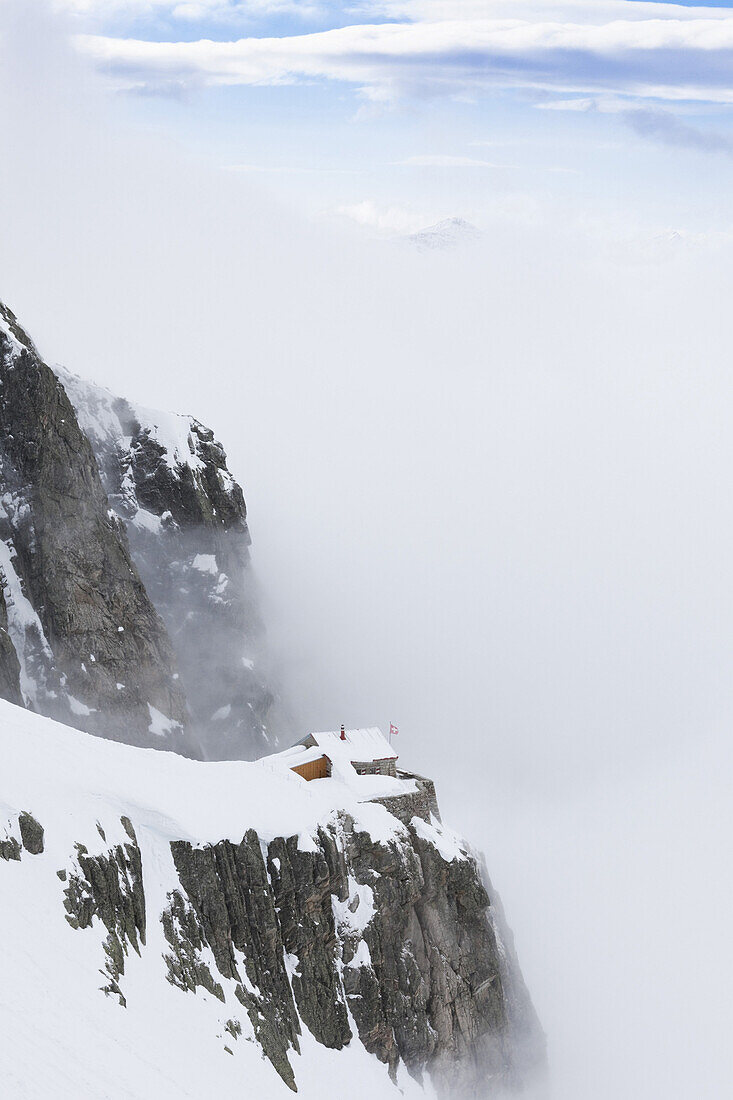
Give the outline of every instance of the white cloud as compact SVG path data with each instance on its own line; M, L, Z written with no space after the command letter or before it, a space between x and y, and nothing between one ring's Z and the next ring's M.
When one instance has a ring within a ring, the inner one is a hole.
M398 163L404 166L451 168L479 168L502 169L510 166L479 159L464 156L428 154L409 157Z
M687 123L669 111L653 109L635 102L618 98L591 98L559 100L536 104L540 109L591 113L595 112L618 115L639 136L660 144L710 153L733 155L733 142L728 135Z
M53 7L58 10L82 14L97 13L140 13L144 14L159 11L169 11L174 17L187 18L199 18L215 13L228 13L234 15L244 15L291 10L314 10L319 4L299 3L299 0L53 0Z
M404 93L453 94L499 86L524 87L573 93L625 94L661 98L733 102L733 14L730 10L682 9L661 5L629 5L622 2L603 6L626 11L628 7L659 8L662 18L615 19L605 22L581 21L582 9L571 3L577 22L484 18L350 26L312 34L275 38L246 38L236 41L155 42L86 35L78 39L79 45L123 80L185 79L215 84L278 84L322 78L359 84L370 98L386 99ZM666 14L685 10L684 16Z
M618 114L630 110L633 102L627 99L610 97L584 97L578 98L544 101L534 105L539 109L557 111L584 112L596 112L608 114Z
M338 207L336 212L364 228L374 229L384 233L403 235L418 231L437 219L436 215L421 213L401 205L381 205L371 200L365 200L354 204L346 204Z
M437 22L451 20L501 19L562 22L604 23L614 20L645 20L651 18L668 18L685 19L726 17L727 9L712 5L705 8L630 0L366 0L344 3L339 0L51 0L56 10L83 14L96 13L151 13L168 10L174 17L184 18L215 13L236 16L286 11L309 14L330 9L351 12L367 21L376 16L414 22Z
M245 25L265 16L289 13L308 19L321 14L334 4L334 0L230 0L51 0L54 10L78 17L94 28L103 25L113 25L132 19L163 16L171 22L179 21L183 24L206 21Z
M553 22L576 22L602 24L617 20L679 19L726 18L730 10L721 6L691 7L680 4L649 2L642 0L368 0L359 7L362 11L413 21L439 21L465 19L499 19Z

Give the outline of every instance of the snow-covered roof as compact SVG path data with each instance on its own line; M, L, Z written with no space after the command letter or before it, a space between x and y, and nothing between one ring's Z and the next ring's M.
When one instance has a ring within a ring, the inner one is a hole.
M331 759L333 753L340 757L348 757L349 761L369 761L397 759L398 755L378 727L345 730L345 740L341 740L340 732L334 731L312 733L307 740L312 739Z
M378 728L371 728L345 731L345 740L341 740L340 732L332 731L309 734L298 743L290 748L263 758L261 763L278 770L282 769L289 770L314 761L325 755L331 761L333 777L364 797L380 797L395 793L406 793L405 781L385 776L358 776L352 764L380 760L396 760L398 755Z
M266 759L272 758L282 760L289 767L300 766L320 759L326 754L323 749L317 746L309 747L302 745L297 745L291 748Z

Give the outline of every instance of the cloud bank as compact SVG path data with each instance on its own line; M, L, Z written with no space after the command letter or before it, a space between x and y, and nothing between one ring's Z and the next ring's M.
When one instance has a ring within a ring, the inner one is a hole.
M283 37L248 37L233 41L157 41L93 35L78 36L78 45L122 84L176 80L215 85L273 85L323 79L355 84L368 99L385 100L401 95L474 94L493 88L526 88L567 93L614 93L637 97L733 103L733 13L729 10L621 2L606 4L496 4L459 6L454 3L410 5L411 22L364 23L308 34ZM379 9L383 14L406 15L406 4L385 4Z
M345 243L305 227L262 198L250 174L205 172L159 137L128 133L73 55L57 50L20 4L20 37L1 45L0 92L13 109L0 114L0 191L6 216L0 258L0 295L12 302L47 352L85 375L155 406L190 410L217 429L250 504L255 562L266 592L273 644L281 650L303 729L396 721L403 763L438 779L444 815L484 848L511 918L527 977L549 1036L556 1097L566 1100L616 1100L620 1097L721 1100L733 1077L730 1036L731 776L733 609L733 414L729 320L730 253L682 249L668 265L625 267L592 239L576 239L563 227L548 241L541 226L498 227L469 253L430 254ZM403 211L362 204L350 214L394 229L411 228Z
M253 18L275 13L293 12L306 17L325 10L333 4L333 0L314 0L313 4L304 0L53 0L53 7L59 11L82 17L109 17L151 16L163 14L173 20L179 20L183 23L207 18L249 21Z
M637 134L645 138L674 147L691 149L707 153L721 153L733 156L733 139L724 134L704 130L684 122L667 111L635 109L623 112L623 118Z

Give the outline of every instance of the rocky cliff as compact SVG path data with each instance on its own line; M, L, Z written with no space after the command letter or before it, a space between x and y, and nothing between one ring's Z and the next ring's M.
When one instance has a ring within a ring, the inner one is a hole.
M272 720L276 699L268 681L263 634L249 559L249 538L243 494L226 467L226 455L211 431L192 418L145 410L60 370L50 370L10 310L0 304L0 573L8 620L0 607L0 695L68 723L114 739L216 758L257 756L276 740Z
M160 413L131 403L62 370L57 370L92 447L111 508L125 527L133 560L170 634L194 726L208 756L218 758L256 756L275 744L274 727L286 725L277 710L267 667L267 654L249 553L250 539L243 493L227 468L225 451L212 432L192 417Z
M488 1098L519 1091L543 1065L544 1043L499 908L471 850L434 816L412 780L355 776L350 786L332 779L310 784L267 763L208 765L106 743L67 730L65 744L52 724L28 714L22 729L0 732L0 751L8 762L0 797L7 828L0 838L0 891L12 892L13 905L0 913L3 953L35 959L24 971L21 1000L32 998L33 983L52 989L59 983L59 956L75 958L86 1018L95 998L112 1003L129 1042L145 1028L167 1073L177 1039L166 1028L190 1016L198 1022L197 1051L208 1040L236 1058L236 1068L221 1095L277 1095L279 1088L311 1094L318 1068L328 1064L331 1084L359 1097L359 1082L346 1088L355 1065L373 1095L422 1095L422 1085L441 1097ZM33 933L33 898L44 912L42 943L29 943ZM252 1057L266 1060L262 1084L252 1087ZM395 811L403 804L403 820L372 799L386 789ZM33 1025L44 1035L46 1009ZM217 1059L211 1059L212 1086L217 1081ZM38 750L45 763L40 770L32 761Z
M331 746L331 775L310 783L291 770L292 752L262 756L277 740L278 717L251 568L245 501L213 433L194 419L146 410L46 364L10 310L0 305L0 942L3 960L0 1042L4 1092L10 1096L129 1096L135 1098L290 1095L371 1100L376 1096L490 1098L518 1091L544 1064L544 1043L494 891L472 851L441 822L433 783L412 773L361 774Z

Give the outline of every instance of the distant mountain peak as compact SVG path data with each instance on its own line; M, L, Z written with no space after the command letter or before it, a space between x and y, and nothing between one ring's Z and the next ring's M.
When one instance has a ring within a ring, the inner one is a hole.
M460 217L449 217L407 236L406 240L419 251L438 251L448 249L480 239L482 235L475 225Z

